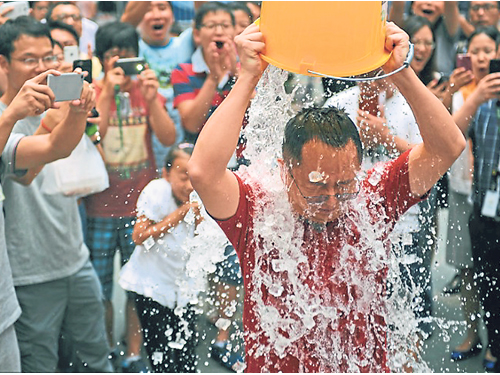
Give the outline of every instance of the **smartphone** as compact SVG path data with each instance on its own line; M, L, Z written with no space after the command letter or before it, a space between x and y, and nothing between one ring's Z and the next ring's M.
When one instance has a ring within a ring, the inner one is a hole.
M464 67L466 70L471 71L472 69L471 59L469 55L465 54L458 54L456 58L456 66L457 68Z
M141 74L140 73L145 70L145 66L146 62L143 58L122 58L124 59L120 59L116 62L115 66L120 67L122 68L126 76Z
M441 73L441 75L437 83L437 86L441 85L443 83L448 82L450 77L447 75L443 73Z
M83 87L83 83L84 79L83 74L73 73L66 73L59 76L55 76L51 74L48 75L47 80L47 84L51 89L55 95L55 102L68 101L75 100L80 98Z
M492 73L500 72L500 60L498 59L494 59L490 60L489 68L489 72Z
M77 46L67 46L63 48L64 57L64 61L70 63L72 63L79 58L79 47Z
M88 72L88 75L84 78L87 82L92 83L92 60L88 59L86 60L82 60L78 59L74 61L73 62L73 70L79 67L84 71Z
M5 17L13 20L20 16L28 16L30 7L29 6L29 2L25 1L14 1L16 2L11 2L3 3L0 7L0 15L5 9L9 8L13 8L12 10L7 13L6 13Z

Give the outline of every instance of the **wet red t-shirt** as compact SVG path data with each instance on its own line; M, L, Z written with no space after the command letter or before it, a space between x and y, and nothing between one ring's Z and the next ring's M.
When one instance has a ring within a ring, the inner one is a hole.
M287 218L269 218L275 214L272 209L263 215L262 206L270 202L263 198L268 194L249 178L237 175L240 191L239 207L232 218L218 223L234 246L239 257L245 286L243 321L245 334L246 372L349 372L353 371L372 372L388 372L384 297L387 266L383 253L387 254L387 237L399 217L410 207L422 199L411 196L408 172L408 151L397 159L369 171L357 199L364 207L364 215L353 210L344 216L320 229L305 221L295 218L294 228L302 239L294 252L279 246L294 236L279 226ZM265 220L274 221L276 227L266 231ZM256 234L256 226L269 235ZM367 229L360 229L359 221L364 222ZM296 266L281 266L287 262Z

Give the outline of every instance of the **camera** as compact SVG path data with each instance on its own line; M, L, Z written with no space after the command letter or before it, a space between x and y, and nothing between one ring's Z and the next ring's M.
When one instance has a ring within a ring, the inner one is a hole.
M124 72L125 75L129 76L133 75L137 75L139 74L146 69L146 65L145 67L146 61L142 58L125 58L117 60L117 61L115 65L117 67L121 67Z
M490 61L489 68L489 72L491 73L495 73L500 72L500 60L498 59L493 59L491 60Z
M80 68L84 71L88 72L87 76L84 78L88 83L92 83L92 60L88 59L89 60L82 60L78 59L78 60L73 61L73 70L79 67Z

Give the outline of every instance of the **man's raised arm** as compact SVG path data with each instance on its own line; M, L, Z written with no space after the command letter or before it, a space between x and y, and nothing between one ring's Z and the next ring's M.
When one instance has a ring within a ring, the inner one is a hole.
M409 171L411 192L416 196L422 196L437 182L459 156L465 147L465 140L461 132L444 106L423 84L412 69L408 68L394 75L392 79L411 107L418 125L423 142L412 149L409 158ZM392 52L391 60L383 67L385 71L391 71L402 65L408 51L408 36L394 24L388 22L386 34L386 49Z
M226 167L237 146L242 122L247 108L256 86L266 65L261 59L259 55L265 48L262 35L259 31L258 26L251 25L239 36L235 39L239 54L241 65L241 70L238 80L229 94L209 119L201 131L188 166L190 179L194 188L200 196L208 212L217 219L227 219L235 214L238 206L239 196L239 187L235 176Z

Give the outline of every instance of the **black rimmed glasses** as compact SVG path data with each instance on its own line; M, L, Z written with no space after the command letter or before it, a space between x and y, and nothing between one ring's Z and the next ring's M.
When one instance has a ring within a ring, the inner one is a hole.
M341 191L341 192L335 194L329 195L324 194L320 195L316 195L308 196L303 193L294 177L292 172L292 168L288 168L291 177L301 196L305 199L308 204L322 204L329 200L331 197L335 197L340 202L347 201L356 198L360 191L360 183L358 178L356 177L352 180L344 184L337 185L337 189Z

